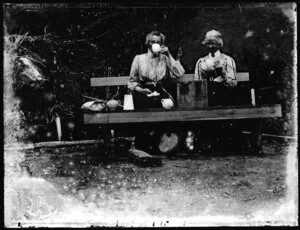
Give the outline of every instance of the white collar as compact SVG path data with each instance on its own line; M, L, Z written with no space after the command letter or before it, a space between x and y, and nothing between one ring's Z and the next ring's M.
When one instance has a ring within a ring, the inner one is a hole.
M212 57L212 55L210 52L208 55L209 58L218 58L221 54L220 50L218 50L214 53L214 57Z

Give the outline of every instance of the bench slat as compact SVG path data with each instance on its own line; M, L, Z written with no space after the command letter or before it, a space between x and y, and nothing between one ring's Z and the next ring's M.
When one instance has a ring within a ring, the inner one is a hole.
M95 78L91 78L91 85L92 87L103 86L116 86L127 85L129 78L129 76L123 76L121 77L111 77Z
M123 86L127 85L129 78L129 76L121 76L119 77L111 77L95 78L91 78L91 85L92 87L109 86ZM242 82L249 81L249 73L247 72L241 72L237 73L237 78L238 82ZM185 74L185 75L177 79L178 82L184 82L193 81L194 79L194 74Z
M249 73L247 72L238 72L236 78L237 76L237 81L240 82L246 82L250 80L249 77Z
M102 113L84 113L84 124L95 124L118 123L132 123L155 122L178 121L189 121L212 120L241 119L257 118L278 117L282 117L281 107L280 103L272 106L252 107L227 108L209 109L194 110L172 111L156 111L154 112L150 111L142 112L137 111L133 112L124 112Z

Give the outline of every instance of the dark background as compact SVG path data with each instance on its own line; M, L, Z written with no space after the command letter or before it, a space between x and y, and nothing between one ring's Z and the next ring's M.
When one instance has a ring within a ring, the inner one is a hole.
M18 97L23 98L21 107L24 112L27 124L46 124L45 108L59 104L67 111L61 115L66 120L73 120L78 130L82 130L82 114L79 107L87 100L82 95L107 99L117 92L113 89L106 95L106 89L95 89L90 87L90 77L123 76L129 75L131 64L135 55L146 52L145 37L151 30L159 30L166 35L166 43L174 57L178 48L182 45L184 52L182 63L187 73L193 73L197 59L206 54L201 42L206 32L212 29L218 30L223 34L224 44L223 51L235 59L238 72L250 72L251 86L257 88L258 98L258 103L281 103L283 107L284 117L280 119L270 119L266 121L266 126L272 133L292 135L293 121L292 107L294 91L293 60L293 41L294 25L284 13L286 9L292 9L292 4L239 3L198 3L166 3L162 4L150 3L140 3L106 4L39 4L5 4L4 9L5 35L23 34L28 33L27 38L17 52L21 55L30 51L33 57L40 60L43 64L35 63L41 70L48 82L41 84L32 84L28 85L16 83L16 92ZM54 94L53 100L45 101L43 96L45 92ZM87 138L86 133L79 132L77 138ZM29 39L36 37L39 39Z

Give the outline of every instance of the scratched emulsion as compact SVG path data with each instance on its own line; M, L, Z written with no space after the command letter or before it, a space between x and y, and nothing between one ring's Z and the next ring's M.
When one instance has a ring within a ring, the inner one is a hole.
M128 162L110 163L97 162L86 147L82 149L70 149L60 148L48 150L43 149L26 151L16 150L4 151L5 168L4 189L5 213L5 226L9 227L24 226L61 226L65 227L78 226L203 226L238 225L297 225L298 184L297 151L297 142L285 145L281 143L264 141L265 157L245 156L226 156L198 157L191 159L163 160L163 166L155 168L142 168ZM6 130L8 140L14 140L16 136L22 132L20 125L20 111L11 108L18 107L17 98L14 104L5 104L5 116L15 115L13 130ZM7 77L10 73L10 61L4 58L4 72ZM6 90L4 96L13 100L14 96L12 89ZM29 167L29 171L24 167L19 167L25 162ZM287 14L291 15L289 9L283 9ZM12 122L8 119L4 121Z

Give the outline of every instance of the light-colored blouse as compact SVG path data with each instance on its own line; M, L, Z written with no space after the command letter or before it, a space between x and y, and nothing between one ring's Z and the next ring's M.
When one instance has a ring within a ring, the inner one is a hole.
M199 59L196 64L195 71L195 78L193 79L198 80L207 79L220 77L222 80L222 82L225 86L234 87L237 85L236 70L236 65L234 59L229 56L224 54L224 53L217 52L214 57L209 53L208 55L204 57ZM212 71L207 71L207 67L209 61L210 61L213 60L214 64L214 70Z
M168 76L172 78L177 78L182 76L186 72L180 63L180 62L173 59L161 53L159 56L153 56L152 52L149 49L148 52L140 55L136 55L134 59L131 67L130 76L128 84L128 88L133 91L137 85L143 87L144 84L151 82L156 83L161 80Z

